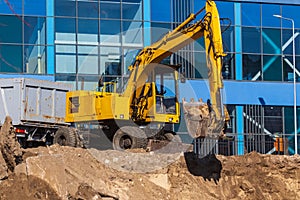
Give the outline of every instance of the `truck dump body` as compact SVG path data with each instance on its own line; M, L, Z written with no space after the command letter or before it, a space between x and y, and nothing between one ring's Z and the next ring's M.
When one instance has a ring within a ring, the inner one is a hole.
M72 89L70 85L62 83L40 80L24 78L6 78L4 79L0 79L0 125L3 124L5 117L9 115L12 119L13 126L14 125L49 126L66 124L65 121L65 109L66 93Z

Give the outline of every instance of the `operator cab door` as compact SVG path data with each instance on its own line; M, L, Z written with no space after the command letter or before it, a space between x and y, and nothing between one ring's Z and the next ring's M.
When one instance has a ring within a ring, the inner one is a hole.
M177 114L178 112L177 110L178 108L177 104L178 102L177 96L178 98L177 92L178 88L176 75L177 71L169 67L159 67L155 69L155 96L156 104L155 106L157 115L158 114Z

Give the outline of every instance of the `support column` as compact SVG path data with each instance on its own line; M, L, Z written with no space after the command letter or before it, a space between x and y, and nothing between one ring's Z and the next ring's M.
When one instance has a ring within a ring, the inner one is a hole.
M54 29L54 0L47 0L46 13L47 18L46 19L46 28L47 42L46 40L47 48L47 57L46 66L47 66L46 70L47 74L54 74L54 59L55 61L54 55L55 57L54 50L54 34L55 36Z
M236 124L237 136L236 140L237 146L237 155L244 155L244 125L243 110L243 106L236 106L236 119L237 123Z
M144 30L143 34L144 36L144 46L148 46L151 45L151 25L150 21L151 17L151 13L150 6L151 8L150 0L145 0L142 2L144 2L143 6L144 14L144 21L143 23L144 27L143 32Z
M241 27L241 5L240 3L236 3L234 4L235 22L235 48L236 56L235 54L236 62L235 70L236 80L242 80L243 78L243 74L242 67L243 69L242 62L242 45L241 40L242 42L241 35L242 30ZM236 140L237 144L237 154L240 155L244 155L244 125L243 110L243 106L239 105L241 106L236 106L236 128L237 136Z

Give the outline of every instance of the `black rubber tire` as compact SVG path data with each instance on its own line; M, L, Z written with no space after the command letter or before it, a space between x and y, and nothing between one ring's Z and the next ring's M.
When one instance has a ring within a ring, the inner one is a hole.
M76 147L77 142L76 139L76 135L75 131L71 128L67 127L59 127L54 136L53 142L54 144L58 144L62 146L67 146Z
M113 138L113 149L118 150L124 150L129 149L142 148L146 149L148 142L147 136L146 135L144 131L137 127L129 126L124 126L117 130Z
M164 134L164 138L165 137L167 141L178 142L182 142L181 138L177 135L173 133L169 132L168 132Z

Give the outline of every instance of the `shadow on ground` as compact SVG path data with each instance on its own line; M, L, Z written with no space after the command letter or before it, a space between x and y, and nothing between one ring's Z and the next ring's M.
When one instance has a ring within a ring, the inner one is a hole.
M206 180L212 181L210 180L213 180L216 185L221 177L222 166L221 161L216 158L215 154L210 154L202 158L198 158L196 154L192 152L186 152L184 155L187 166L188 169L191 174L195 176L202 176L206 182Z

